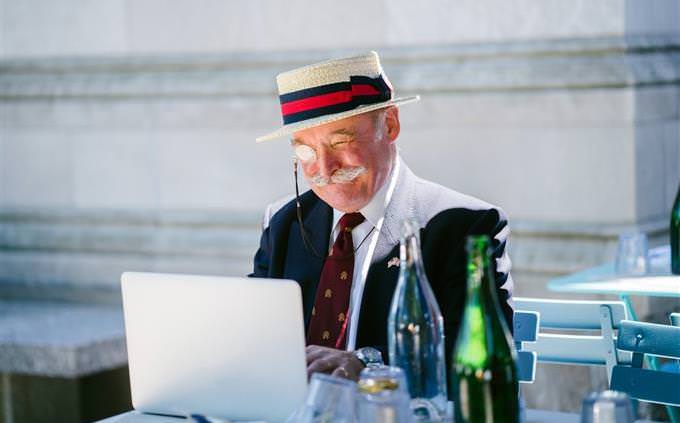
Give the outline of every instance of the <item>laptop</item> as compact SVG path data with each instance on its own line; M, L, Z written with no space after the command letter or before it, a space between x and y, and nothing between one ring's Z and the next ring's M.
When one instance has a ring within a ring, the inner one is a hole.
M283 422L304 403L307 387L304 332L300 289L296 281L284 280L125 272L121 279L132 401L135 410L147 413L184 416L198 414L227 420Z

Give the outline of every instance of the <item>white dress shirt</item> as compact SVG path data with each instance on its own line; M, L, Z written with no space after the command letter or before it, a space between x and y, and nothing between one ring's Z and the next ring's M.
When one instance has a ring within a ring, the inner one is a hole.
M358 321L365 280L362 274L362 269L370 249L371 240L375 234L378 223L385 213L387 196L391 179L397 166L393 166L392 171L381 188L376 193L368 204L358 211L366 218L362 223L356 226L352 231L352 238L354 251L354 266L350 298L349 319L347 330L346 343L348 352L354 350L356 338L356 326ZM339 220L345 213L333 208L333 221L331 234L329 240L329 251L339 233ZM372 263L380 258L375 256L370 259Z

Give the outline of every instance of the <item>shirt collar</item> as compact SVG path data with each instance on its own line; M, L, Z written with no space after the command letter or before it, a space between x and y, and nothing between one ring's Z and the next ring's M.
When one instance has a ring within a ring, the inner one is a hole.
M372 227L376 227L379 220L384 215L386 206L385 201L389 184L396 165L393 163L390 173L379 190L375 194L368 204L361 209L359 211L372 226ZM340 218L346 213L333 208L333 231L337 226Z

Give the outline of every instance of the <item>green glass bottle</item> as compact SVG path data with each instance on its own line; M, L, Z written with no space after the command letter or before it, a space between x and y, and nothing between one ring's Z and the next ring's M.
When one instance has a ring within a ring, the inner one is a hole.
M680 275L680 184L678 190L672 210L671 214L670 225L671 261L671 271L673 274Z
M490 262L490 241L488 235L468 236L467 243L468 262L467 267L467 297L459 332L450 364L451 380L451 391L453 395L455 419L455 423L485 423L494 422L515 423L520 421L519 390L514 346L497 298L494 274Z

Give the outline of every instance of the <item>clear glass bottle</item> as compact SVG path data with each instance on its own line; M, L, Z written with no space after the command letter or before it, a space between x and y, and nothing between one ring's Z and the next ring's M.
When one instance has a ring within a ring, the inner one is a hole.
M403 226L400 249L400 272L397 285L392 301L388 322L388 344L390 364L402 368L406 376L409 392L412 399L412 407L416 420L440 420L445 417L447 403L444 322L437 302L427 279L420 255L419 235L417 223L406 220Z
M451 390L454 403L454 419L456 423L476 423L499 422L520 423L519 389L516 365L516 354L509 330L500 308L496 292L495 278L490 261L490 241L488 235L468 236L467 243L468 262L467 291L466 302L451 362Z

